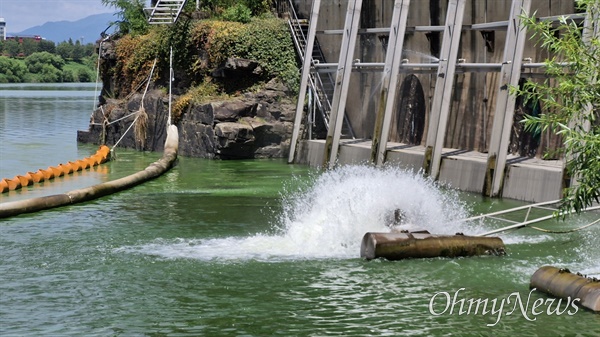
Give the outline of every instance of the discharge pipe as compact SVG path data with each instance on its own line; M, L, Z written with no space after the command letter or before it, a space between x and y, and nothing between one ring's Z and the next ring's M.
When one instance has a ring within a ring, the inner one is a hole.
M390 260L398 260L412 258L451 257L486 255L505 255L505 247L503 241L497 237L480 237L466 236L461 234L453 235L435 235L427 233L373 233L369 232L364 235L362 242L360 256L368 260L379 258L384 258Z
M543 266L536 271L532 276L530 282L530 289L536 289L552 296L573 301L581 306L596 312L600 312L600 280L586 277L578 273L576 274L572 273L567 269L563 269L551 266Z

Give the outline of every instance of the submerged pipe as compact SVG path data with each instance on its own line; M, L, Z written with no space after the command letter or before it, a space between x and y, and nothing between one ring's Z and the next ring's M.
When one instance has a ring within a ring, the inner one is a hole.
M530 289L536 289L552 296L564 299L568 299L586 308L596 312L600 312L600 280L593 278L588 278L580 274L573 274L567 269L562 269L551 266L543 266L536 271L532 276L530 282Z
M167 136L163 156L157 161L151 164L143 170L128 176L118 179L65 193L0 204L0 218L4 218L21 214L35 212L47 209L79 203L92 200L130 188L159 176L169 170L174 164L177 157L178 147L178 131L176 126L170 125L167 130Z
M396 260L412 258L451 257L485 255L504 255L505 249L503 241L497 237L477 237L461 235L434 235L427 233L373 233L369 232L364 235L361 246L360 256L368 260L379 258L384 258L390 260Z

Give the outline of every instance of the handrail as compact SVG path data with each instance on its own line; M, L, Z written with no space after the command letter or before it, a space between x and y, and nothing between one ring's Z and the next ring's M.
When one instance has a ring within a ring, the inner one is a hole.
M286 8L291 17L288 21L288 25L292 33L292 38L297 52L302 62L305 62L306 57L304 48L307 42L307 37L304 33L297 14L291 0L284 0L280 1L275 1L275 6L278 11L282 11L285 3ZM329 113L332 107L331 102L331 98L328 93L321 73L314 70L309 78L310 88L316 93L314 96L317 106L323 118L326 129L329 130ZM344 121L348 127L348 130L352 139L356 139L350 123L345 113L344 115ZM320 48L313 48L313 52L318 52L320 57L324 62L325 58ZM317 68L319 61L311 57L311 65L313 69ZM327 77L328 83L334 83L333 76L329 73L324 73Z
M479 215L463 219L459 222L467 222L479 220L491 219L511 223L511 225L476 235L477 236L486 236L506 231L508 230L521 228L536 223L548 220L555 218L555 214L546 215L537 217L533 217L530 219L532 209L538 209L555 212L558 211L558 207L548 207L548 205L557 205L562 200L552 200L528 205L520 206L509 209ZM499 216L526 210L526 214L524 216L522 221L518 221L499 217ZM591 211L600 209L600 206L592 206L584 209L581 211ZM575 213L574 211L568 211L563 214L568 215Z

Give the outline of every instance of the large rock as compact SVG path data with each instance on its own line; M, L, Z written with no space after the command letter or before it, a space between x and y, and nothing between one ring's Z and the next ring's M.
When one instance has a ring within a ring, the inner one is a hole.
M201 104L192 104L173 120L180 130L179 154L183 156L226 159L255 158L272 158L287 157L292 129L292 123L295 107L285 86L274 80L268 84L264 90L254 93L247 93L235 99ZM147 93L142 104L142 94L134 94L126 101L121 101L109 99L92 114L88 131L78 131L78 142L113 145L118 142L121 147L134 148L142 150L162 151L166 134L166 125L168 118L168 97L160 90L154 90ZM134 128L129 128L137 116L143 111L147 114L146 137L142 140L135 138Z
M212 76L216 78L233 77L233 78L242 77L246 77L250 76L259 77L263 75L264 71L257 61L249 60L250 59L232 58L230 57L221 64L212 72Z

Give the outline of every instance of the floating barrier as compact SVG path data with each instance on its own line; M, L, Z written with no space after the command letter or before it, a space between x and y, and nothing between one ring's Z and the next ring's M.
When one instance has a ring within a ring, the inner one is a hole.
M18 175L11 179L5 179L0 180L0 193L4 193L49 180L89 168L103 163L109 160L110 149L103 144L95 154L87 158L73 162L69 161L66 165L62 163L55 167L49 167L46 169L40 169L35 172L29 172L24 175Z
M35 212L47 209L79 203L92 200L130 188L159 176L170 169L174 164L177 158L178 146L178 130L176 126L170 125L167 130L167 138L165 144L163 155L159 160L151 164L143 170L125 177L111 181L72 191L62 194L53 195L5 203L0 204L0 218L4 218L21 214ZM51 169L55 172L64 172L61 168ZM109 152L108 147L105 155L107 156Z
M497 237L482 237L466 236L461 234L453 235L436 235L421 232L399 233L394 232L390 233L374 233L370 232L365 234L362 240L360 256L368 260L379 258L384 258L390 260L396 260L412 258L451 257L486 255L505 255L505 247L503 241Z
M536 289L552 296L573 301L577 299L576 303L595 312L600 312L600 280L598 279L585 277L584 275L571 273L568 269L562 269L551 266L543 266L536 271L532 276L530 282L530 289Z

